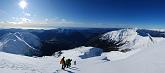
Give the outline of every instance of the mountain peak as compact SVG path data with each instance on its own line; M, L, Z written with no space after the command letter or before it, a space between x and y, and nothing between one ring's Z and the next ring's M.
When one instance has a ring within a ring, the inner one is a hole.
M118 48L122 49L133 49L137 48L141 46L150 44L151 40L152 39L148 39L148 37L144 37L139 35L136 30L137 29L122 29L120 30L114 31L103 34L101 38L99 39L104 40L105 40L109 42L115 41L116 42L119 44L124 44Z
M0 50L5 52L17 54L28 55L34 55L38 53L39 53L39 49L41 45L40 40L39 42L39 38L32 34L27 32L17 32L15 33L10 33L3 35L1 41L0 39L1 44L0 46Z

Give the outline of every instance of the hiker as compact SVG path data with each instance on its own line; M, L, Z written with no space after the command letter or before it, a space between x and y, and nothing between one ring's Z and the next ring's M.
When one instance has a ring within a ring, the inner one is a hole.
M74 61L74 65L76 65L76 61Z
M71 63L72 59L67 59L66 62L66 66L67 68L71 67Z
M63 57L60 62L61 65L62 63L62 69L64 70L66 66L64 58L66 57Z

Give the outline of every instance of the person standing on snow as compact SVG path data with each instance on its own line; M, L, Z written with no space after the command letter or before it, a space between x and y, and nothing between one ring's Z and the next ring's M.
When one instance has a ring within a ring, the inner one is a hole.
M76 65L76 61L74 61L74 65Z
M71 63L72 59L69 59L68 67L71 67Z
M66 66L67 68L71 67L71 63L72 59L67 59L66 62Z
M65 57L63 57L60 62L61 65L62 63L62 69L64 70L66 66L65 61Z

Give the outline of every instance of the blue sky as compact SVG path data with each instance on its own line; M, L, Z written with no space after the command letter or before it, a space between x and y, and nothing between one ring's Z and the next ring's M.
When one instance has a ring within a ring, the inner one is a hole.
M0 26L6 28L16 27L17 28L44 28L65 27L98 27L102 28L113 27L119 27L119 28L123 27L127 27L150 28L165 28L165 0L4 0L0 0ZM27 5L23 9L20 5L21 1L25 1Z

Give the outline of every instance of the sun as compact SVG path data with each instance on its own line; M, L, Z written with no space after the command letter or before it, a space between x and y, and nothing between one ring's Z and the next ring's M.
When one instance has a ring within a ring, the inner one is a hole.
M27 6L28 5L26 1L25 0L22 0L19 2L19 6L23 9L25 9Z

